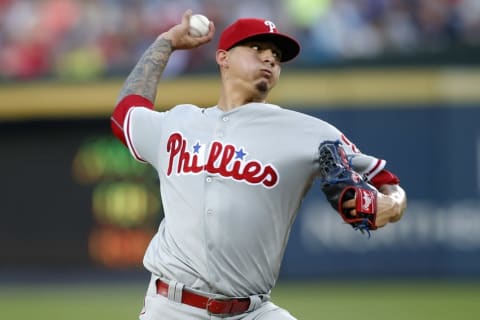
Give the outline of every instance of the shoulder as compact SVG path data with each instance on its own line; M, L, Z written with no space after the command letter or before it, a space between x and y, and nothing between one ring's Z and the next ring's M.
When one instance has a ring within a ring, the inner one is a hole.
M198 114L202 112L203 108L190 104L181 104L173 107L167 110L154 110L144 107L138 107L132 108L131 112L131 116L137 118L143 118L158 119L158 120L167 118L176 117L185 117L191 115Z
M314 121L319 121L320 119L309 115L303 112L283 107L275 104L265 103L254 103L255 107L266 112L268 112L287 115L289 116L303 118L311 118L313 122Z
M204 109L192 104L179 104L166 111L166 112L171 113L197 113L202 111Z
M273 104L264 103L262 104L258 104L258 108L263 110L273 115L274 114L289 120L291 122L297 122L305 124L307 123L312 126L331 127L331 124L319 118L301 111L286 108Z
M198 119L199 117L203 117L204 115L205 108L200 107L192 104L180 104L175 106L166 112L165 113L167 118L174 118L175 121L188 121L194 119Z
M191 104L180 104L175 106L171 109L169 110L184 111L200 111L204 109L198 106Z

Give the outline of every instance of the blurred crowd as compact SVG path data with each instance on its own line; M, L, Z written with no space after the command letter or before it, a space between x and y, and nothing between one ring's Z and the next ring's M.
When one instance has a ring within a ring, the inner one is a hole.
M0 0L0 80L24 80L54 78L81 80L88 80L112 76L122 76L128 73L143 52L155 37L172 25L178 23L183 12L189 7L196 13L201 13L213 20L218 32L238 17L264 17L273 20L281 31L294 35L302 43L302 52L298 59L290 63L294 66L325 65L353 59L375 59L387 55L399 55L410 56L422 52L441 52L457 46L480 47L480 0L210 0ZM175 52L166 71L166 76L173 76L189 72L207 72L215 69L214 62L215 44L188 51Z

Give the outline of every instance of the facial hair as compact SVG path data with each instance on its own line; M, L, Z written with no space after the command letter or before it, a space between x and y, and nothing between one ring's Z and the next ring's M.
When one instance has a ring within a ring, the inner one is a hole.
M268 91L268 85L266 81L261 81L256 84L256 89L257 89L259 93L266 94Z

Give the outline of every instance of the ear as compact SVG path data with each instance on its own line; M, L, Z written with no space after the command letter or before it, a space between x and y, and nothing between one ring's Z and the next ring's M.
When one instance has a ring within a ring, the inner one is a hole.
M227 67L228 61L228 55L226 50L217 50L216 53L216 60L217 64L221 67Z

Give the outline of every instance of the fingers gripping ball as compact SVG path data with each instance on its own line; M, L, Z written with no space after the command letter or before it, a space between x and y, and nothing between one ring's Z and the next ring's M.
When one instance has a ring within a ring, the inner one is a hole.
M377 211L377 190L362 179L363 178L352 169L340 141L325 141L319 147L319 156L318 160L321 183L321 187L327 199L332 206L341 216L343 220L354 228L363 232L377 229L375 223ZM355 214L349 209L343 208L343 203L351 199L355 199Z
M195 14L190 17L189 24L190 25L189 30L189 34L194 37L199 37L207 35L209 31L209 26L210 22L208 18L206 16L199 14Z

